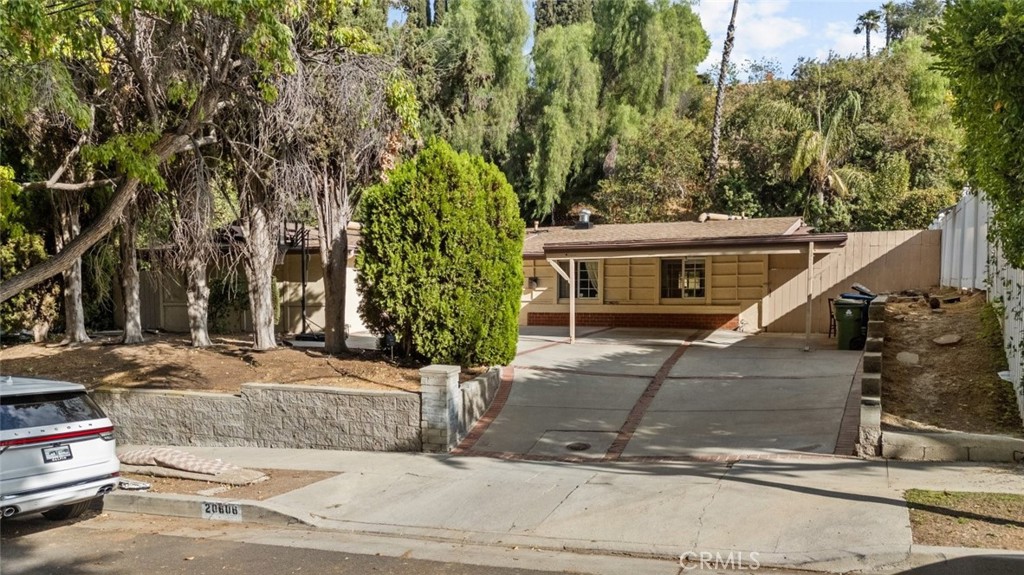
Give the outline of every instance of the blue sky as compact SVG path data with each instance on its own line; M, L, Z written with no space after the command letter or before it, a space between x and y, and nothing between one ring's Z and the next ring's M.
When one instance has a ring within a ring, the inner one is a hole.
M740 67L745 60L756 60L767 57L778 61L784 74L788 76L799 56L825 59L831 50L843 56L852 54L863 55L865 36L853 33L857 16L870 9L879 7L884 0L741 0L738 8L735 44L731 59ZM712 40L712 48L707 60L697 68L702 72L717 69L721 60L721 52L732 8L732 0L702 0L694 9L700 16L705 29ZM884 34L880 32L872 35L872 52L884 45Z

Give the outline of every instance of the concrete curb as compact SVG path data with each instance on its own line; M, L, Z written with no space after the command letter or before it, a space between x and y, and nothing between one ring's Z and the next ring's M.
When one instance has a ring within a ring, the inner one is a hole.
M882 455L888 459L936 461L962 461L1016 463L1024 462L1024 440L1011 437L958 432L906 432L884 431L882 435Z
M283 527L302 527L400 539L404 538L443 543L470 544L511 549L524 548L551 551L678 561L680 554L686 551L673 546L664 545L549 537L501 532L468 531L387 524L372 524L330 519L305 513L298 513L269 501L236 500L188 495L116 491L105 497L104 508L108 511L181 517L207 521L227 521ZM812 552L758 552L761 567L837 572L882 569L908 560L908 551L896 551L890 546L874 548L843 550L831 549ZM237 519L212 518L204 516L203 503L234 504L238 509ZM742 549L700 549L725 556L731 552L747 554L756 550Z
M104 497L104 508L109 511L194 518L206 521L213 520L223 520L243 523L248 522L276 526L292 526L317 527L317 521L306 513L304 517L296 515L274 503L246 500L219 499L215 497L206 498L189 495L145 493L121 491L116 490ZM216 519L204 516L203 503L218 503L238 506L238 519Z

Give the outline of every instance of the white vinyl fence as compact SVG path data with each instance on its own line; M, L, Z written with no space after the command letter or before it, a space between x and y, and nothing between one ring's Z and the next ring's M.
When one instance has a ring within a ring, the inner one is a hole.
M987 236L991 207L982 193L977 195L965 193L958 204L940 217L932 227L942 229L942 260L940 276L942 285L964 289L986 289L989 300L1002 310L1004 345L1020 413L1024 419L1024 270L1009 266L997 245L989 243Z

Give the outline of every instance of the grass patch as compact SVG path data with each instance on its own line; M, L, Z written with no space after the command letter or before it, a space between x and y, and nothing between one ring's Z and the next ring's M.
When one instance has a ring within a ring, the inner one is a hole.
M908 490L905 495L910 513L911 524L915 543L929 545L1024 550L1024 494L950 492L946 491Z

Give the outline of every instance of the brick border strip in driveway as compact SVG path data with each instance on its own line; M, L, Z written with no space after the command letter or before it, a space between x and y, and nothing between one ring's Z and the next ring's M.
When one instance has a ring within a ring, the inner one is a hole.
M675 365L694 341L705 339L711 332L705 331L694 334L692 341L688 339L681 344L665 361L631 410L626 420L603 458L604 461L613 461L620 460L625 449L641 422L647 410Z

